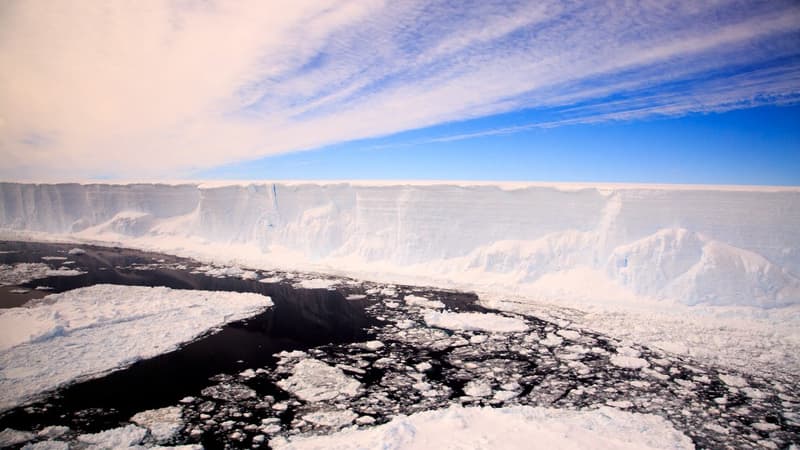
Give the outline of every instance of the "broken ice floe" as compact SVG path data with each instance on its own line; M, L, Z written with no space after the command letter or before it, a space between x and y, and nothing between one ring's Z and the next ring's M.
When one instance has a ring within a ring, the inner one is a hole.
M85 274L85 272L79 270L62 267L55 269L50 268L47 264L39 263L17 263L12 265L4 264L0 264L0 285L19 285L31 282L31 281L44 278L58 276L75 276Z
M361 383L345 375L340 369L331 366L321 361L313 359L305 359L295 365L291 376L277 383L281 388L292 393L304 401L313 402L329 400L339 397L352 397L358 393Z
M220 325L254 315L271 305L270 298L261 295L242 293L183 290L130 286L96 285L49 296L34 306L0 310L0 393L0 410L8 409L37 395L80 378L96 376L131 364L137 360L154 356L171 350Z
M465 330L495 332L505 333L518 332L522 332L527 330L527 326L524 321L518 318L508 317L498 314L470 312L461 313L451 312L436 312L433 311L425 313L424 318L425 322L429 326L453 330Z
M163 444L169 442L182 427L183 425L181 408L177 407L166 407L153 410L143 411L131 417L130 421L149 430L152 438L156 443Z
M436 300L430 300L424 297L419 296L415 295L406 295L403 299L406 304L412 306L416 306L424 308L441 309L445 307L444 303L440 301Z

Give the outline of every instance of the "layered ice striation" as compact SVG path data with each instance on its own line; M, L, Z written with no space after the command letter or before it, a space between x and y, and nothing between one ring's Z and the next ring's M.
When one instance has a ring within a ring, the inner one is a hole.
M331 183L285 183L224 185L0 184L0 226L6 235L39 233L103 241L124 241L127 245L219 258L219 246L226 246L226 257L251 262L316 268L476 287L486 286L541 298L602 297L603 290L619 289L638 297L707 305L777 307L800 303L800 188L545 185ZM568 285L569 289L553 289L553 282Z

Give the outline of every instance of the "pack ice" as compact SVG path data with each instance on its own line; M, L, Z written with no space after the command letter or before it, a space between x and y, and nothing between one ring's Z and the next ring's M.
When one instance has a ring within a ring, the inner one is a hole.
M626 293L637 298L669 300L689 305L779 307L800 303L800 188L546 185L527 184L385 183L258 183L246 184L30 184L0 183L0 228L5 236L53 236L125 243L131 246L216 258L303 269L324 269L406 280L509 292L545 299L596 298Z

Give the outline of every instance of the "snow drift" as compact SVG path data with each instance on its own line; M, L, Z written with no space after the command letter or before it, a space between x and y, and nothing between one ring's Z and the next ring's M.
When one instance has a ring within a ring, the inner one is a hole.
M487 184L263 183L215 185L191 184L30 184L0 183L0 227L6 236L34 233L136 246L199 256L218 257L221 246L230 260L287 267L343 271L358 274L372 273L461 285L482 284L520 293L534 292L537 283L558 274L590 274L637 296L690 304L772 307L800 304L800 188L624 186L494 185ZM588 284L584 276L562 278L577 284Z

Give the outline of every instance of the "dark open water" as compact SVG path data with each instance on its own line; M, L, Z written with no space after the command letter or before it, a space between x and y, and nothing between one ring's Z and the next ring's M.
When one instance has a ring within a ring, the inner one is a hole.
M127 249L80 246L87 253L80 255L70 255L66 252L75 246L71 245L0 241L0 258L0 265L27 262L45 263L55 268L62 264L61 260L42 260L46 256L65 256L76 263L67 266L88 272L77 276L58 276L35 280L20 286L31 289L27 294L10 293L11 287L6 287L0 295L0 306L11 307L45 295L101 283L146 286L165 286L170 288L257 293L271 297L274 306L258 316L228 325L173 352L138 362L128 368L100 378L76 384L61 390L54 396L32 408L18 408L0 416L0 428L30 429L38 424L59 424L87 432L94 432L116 426L139 411L173 405L183 397L193 395L209 384L209 378L220 373L235 374L249 367L269 367L274 365L274 352L301 350L320 345L368 340L367 328L380 322L364 313L365 301L347 301L340 291L321 289L297 289L286 283L266 283L229 277L219 278L190 272L200 264L188 259ZM150 268L139 270L135 268L154 264L164 266L183 265L185 269ZM259 389L263 394L286 395L270 385ZM48 291L35 290L39 286L50 287ZM79 411L86 411L92 414L73 414Z

